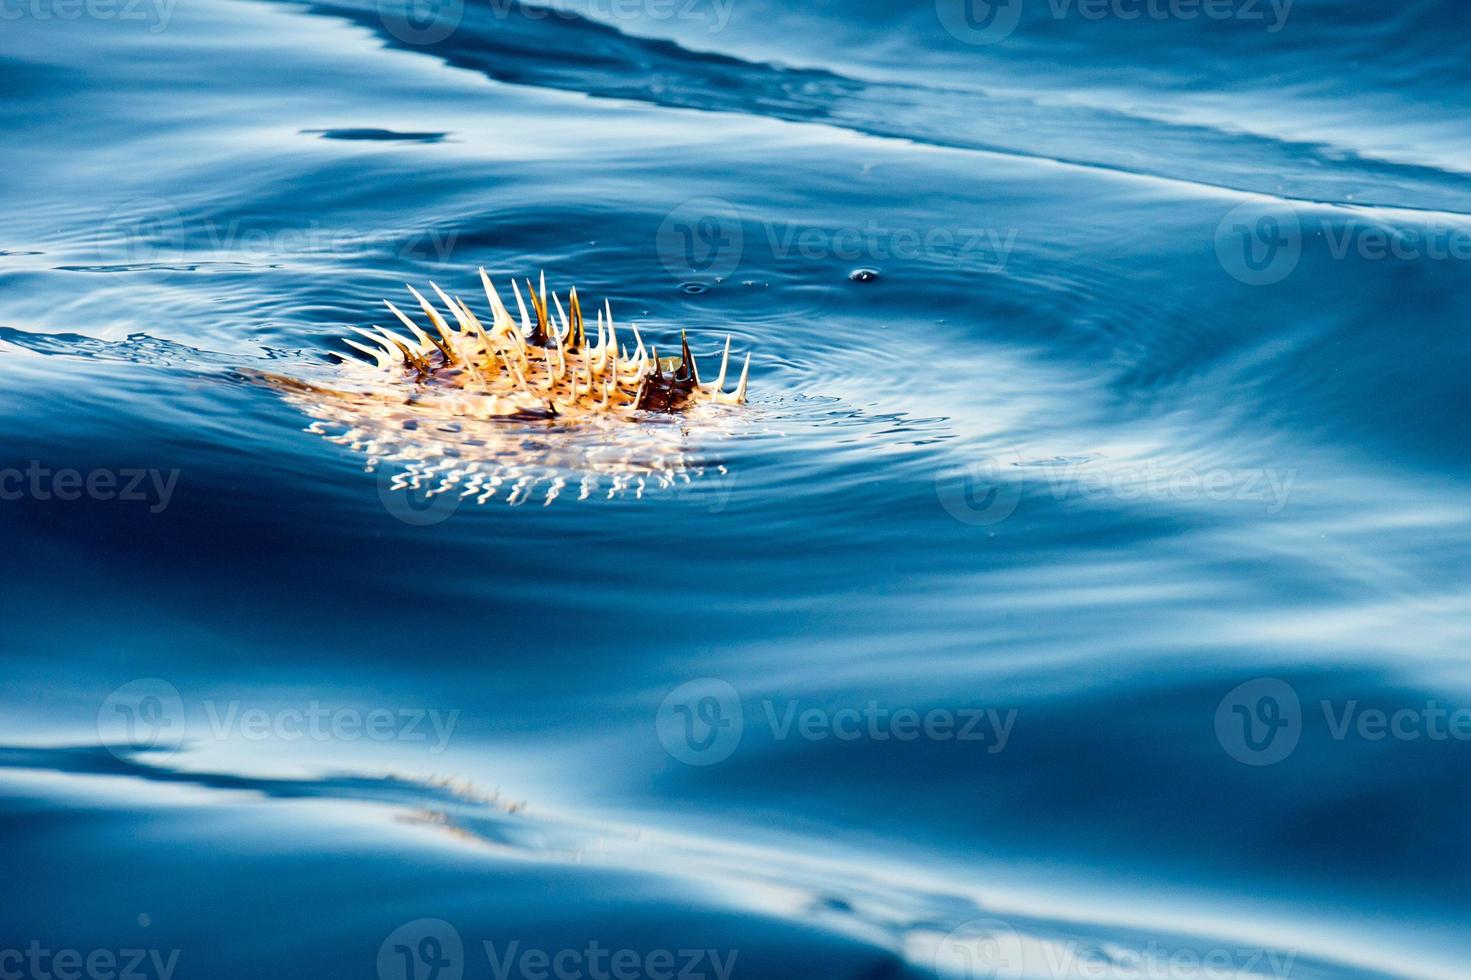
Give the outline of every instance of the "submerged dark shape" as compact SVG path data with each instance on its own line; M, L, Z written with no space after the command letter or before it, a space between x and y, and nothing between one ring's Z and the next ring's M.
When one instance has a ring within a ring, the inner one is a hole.
M377 141L394 142L399 141L433 143L442 142L449 134L445 132L405 132L376 128L330 128L326 129L307 129L300 131L307 135L317 135L324 139L347 141Z

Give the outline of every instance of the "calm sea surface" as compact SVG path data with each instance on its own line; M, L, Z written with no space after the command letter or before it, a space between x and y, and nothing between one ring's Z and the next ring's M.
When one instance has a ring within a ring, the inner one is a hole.
M0 907L0 977L321 977L373 980L906 977L1180 980L1467 976L1471 959L1471 139L1471 16L1451 0L856 2L756 0L579 0L548 8L509 0L6 0L0 7L0 535ZM708 373L726 334L752 357L750 406L720 423L668 429L683 479L578 492L589 446L564 432L499 426L505 458L572 461L485 500L324 437L262 374L332 380L349 325L387 324L381 302L432 281L483 309L479 266L601 299L663 349L687 332Z

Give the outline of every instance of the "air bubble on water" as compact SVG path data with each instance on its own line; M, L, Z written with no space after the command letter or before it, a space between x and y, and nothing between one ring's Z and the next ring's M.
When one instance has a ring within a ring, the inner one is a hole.
M876 281L879 277L879 271L871 268L857 268L848 273L848 280L856 282L871 282Z

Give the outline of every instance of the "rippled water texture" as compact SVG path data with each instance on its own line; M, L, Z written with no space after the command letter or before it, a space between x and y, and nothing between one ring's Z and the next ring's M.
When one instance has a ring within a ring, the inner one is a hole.
M1471 947L1471 562L1467 288L1471 283L1471 84L1463 4L1412 1L872 3L773 0L575 1L548 8L507 0L151 0L113 5L29 0L0 9L0 194L0 526L5 534L0 705L0 977L65 977L74 950L83 973L154 977L295 976L421 980L658 977L1304 978L1465 976ZM684 330L707 378L725 342L754 355L743 409L607 429L533 420L462 423L404 404L369 412L308 391L344 382L350 326L395 325L381 301L434 282L487 316L480 266L499 281L545 273L674 355Z

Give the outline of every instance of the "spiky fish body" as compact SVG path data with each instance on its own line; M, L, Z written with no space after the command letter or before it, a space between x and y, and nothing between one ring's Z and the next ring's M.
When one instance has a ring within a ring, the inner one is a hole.
M577 292L571 289L566 309L556 294L547 295L544 274L538 289L527 279L527 297L513 280L511 284L520 319L513 318L483 268L479 272L492 314L489 328L463 302L429 283L448 313L448 318L416 289L408 287L427 320L427 329L391 302L384 303L409 334L378 327L353 329L363 338L344 341L385 371L395 371L443 401L449 413L474 418L517 417L575 419L589 415L616 416L648 411L680 412L702 402L737 404L745 402L749 354L734 392L724 391L731 347L728 337L716 379L702 382L696 361L682 336L680 356L660 358L655 347L646 348L636 325L629 328L634 348L621 342L609 303L596 313L596 342L590 342Z
M750 357L731 391L726 390L731 340L727 338L716 378L705 382L683 336L678 356L661 358L634 326L620 327L605 302L589 332L575 289L565 303L544 287L511 285L519 316L513 318L483 269L479 275L491 308L488 327L465 303L431 283L443 311L410 286L422 324L391 302L385 303L403 329L355 329L356 337L344 341L367 359L351 357L316 379L267 376L286 399L316 419L308 429L367 456L367 470L389 474L380 492L407 490L485 502L498 495L512 504L539 497L549 504L568 487L577 497L642 495L645 489L679 486L725 468L709 461L692 443L715 438L736 421L719 407L745 403Z

